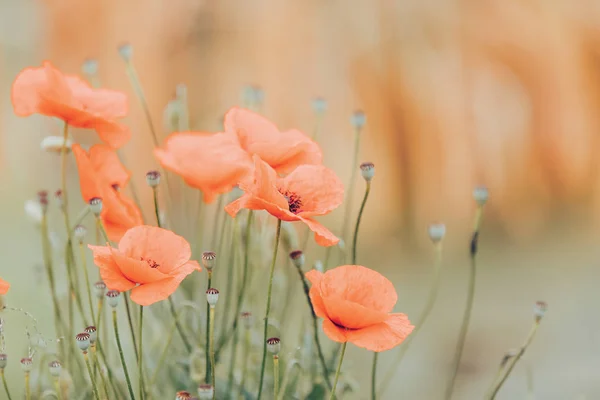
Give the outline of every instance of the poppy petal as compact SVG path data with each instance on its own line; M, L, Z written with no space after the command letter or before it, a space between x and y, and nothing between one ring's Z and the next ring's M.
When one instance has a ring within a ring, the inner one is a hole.
M131 300L136 303L143 306L147 306L166 299L172 294L173 294L178 287L181 281L176 277L169 277L153 282L144 284L137 286L131 290Z
M343 328L337 326L331 321L325 318L322 323L324 333L332 340L336 342L343 343L347 342L347 330Z
M7 293L10 287L10 284L7 282L1 279L0 280L0 295L3 295Z
M125 145L131 139L131 134L130 130L127 126L114 121L98 118L94 118L88 123L81 126L81 127L95 129L100 139L109 146L116 149Z
M143 220L141 212L133 200L121 193L111 188L105 188L102 195L103 203L103 209L101 215L101 220L103 221L105 229L110 240L117 243L129 229L143 224Z
M102 279L110 290L118 290L120 293L131 289L137 285L125 277L121 272L119 267L112 257L112 253L109 247L88 245L88 246L92 251L95 265L99 267L100 275Z
M110 248L112 253L112 257L122 274L130 281L140 284L146 284L166 279L169 276L163 273L157 268L153 268L149 265L153 260L129 257L118 250Z
M305 274L306 278L311 282L312 286L309 292L310 297L312 306L314 311L317 316L325 319L329 318L322 298L320 293L319 284L323 276L321 272L313 269Z
M338 207L344 201L344 187L341 181L333 170L321 165L301 165L283 179L283 184L282 189L296 194L301 200L299 216L308 217L326 214Z
M405 314L391 314L384 322L361 329L346 331L348 341L359 347L362 347L368 350L378 352L389 350L403 342L415 327L410 322Z
M337 325L351 329L359 329L374 325L385 321L388 316L387 313L369 309L359 304L344 299L341 297L338 296L334 297L326 297L322 299L325 308L329 319Z
M307 218L298 217L300 221L304 222L314 234L315 242L321 246L326 247L336 245L341 240L338 238L326 228L321 224L315 220Z
M89 83L76 76L65 76L65 80L71 92L80 104L82 108L95 115L107 119L113 119L125 117L128 112L128 106L127 95L122 92L112 90L92 88Z
M130 179L131 173L127 170L121 162L116 152L110 147L106 145L101 144L90 147L89 156L92 166L102 181L111 187L115 185L121 188L125 187Z
M87 152L81 148L79 144L76 143L72 145L72 151L76 161L79 175L80 190L84 201L86 202L95 197L103 197L103 190L102 185L96 172L93 164Z

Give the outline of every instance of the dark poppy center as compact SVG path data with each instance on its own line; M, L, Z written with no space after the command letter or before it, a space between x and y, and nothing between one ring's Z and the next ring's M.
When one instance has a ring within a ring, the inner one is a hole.
M157 268L161 265L155 261L149 258L147 259L143 258L145 257L140 257L141 262L142 261L145 261L149 266L151 268Z
M302 205L302 201L301 199L296 193L288 191L281 191L280 189L280 193L282 193L288 202L288 205L289 211L293 213L293 214L297 214L299 212Z

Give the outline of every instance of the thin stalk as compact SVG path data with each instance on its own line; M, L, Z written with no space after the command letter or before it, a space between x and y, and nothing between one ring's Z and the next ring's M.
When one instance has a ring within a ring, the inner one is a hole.
M170 310L175 322L175 325L180 336L188 353L192 352L192 346L186 336L181 325L178 317L178 313L176 312L174 303L171 297L169 297L168 300Z
M143 364L143 315L144 307L140 304L139 322L138 327L138 334L139 346L138 357L139 391L140 398L143 400L145 397L144 387Z
M54 378L53 381L54 385L58 400L63 400L63 396L60 386L59 378ZM10 400L10 395L9 398L8 400Z
M378 352L374 352L372 365L371 378L371 398L372 400L376 400L376 377L377 369L378 357L379 353Z
M210 344L210 335L211 329L210 310L211 308L209 303L207 301L206 306L206 321L205 344L205 348L208 348ZM210 352L205 352L205 363L206 367L205 382L207 384L211 382L212 369L210 368L211 364L210 356ZM211 288L212 282L212 271L208 270L207 273L208 275L207 290Z
M245 388L245 384L246 380L248 363L250 354L251 337L251 333L250 329L246 329L244 339L244 356L242 368L242 373L240 387L240 392L244 394Z
M174 322L172 327L169 332L169 334L165 343L165 346L160 356L155 370L151 378L150 383L150 387L154 386L159 373L166 358L169 349L173 339L177 324L178 323ZM176 318L180 317L177 314Z
M338 364L334 380L334 382L330 395L329 400L331 400L335 399L336 395L335 394L340 373L342 364L344 357L347 345L347 342L344 342L341 348L341 353Z
M533 340L540 324L540 320L536 320L533 325L525 343L522 347L518 354L510 361L508 367L507 366L503 375L500 379L495 385L491 391L491 395L489 399L494 400L497 394L511 373L515 366L521 358Z
M233 389L234 385L234 372L237 355L237 344L238 340L239 332L236 332L235 334L233 343L231 351L231 357L229 365L228 380L228 387ZM226 399L229 399L231 396L231 390L227 392ZM241 372L244 374L246 371ZM246 360L244 358L244 363ZM241 378L244 379L244 377ZM243 393L243 388L242 391Z
M126 72L141 105L144 113L152 136L153 142L155 147L159 147L159 143L156 130L155 130L151 115L146 99L145 95L138 77L137 72L131 60L126 60Z
M7 397L8 400L12 400L8 386L7 382L5 377L4 368L0 368L0 376L2 380L3 384Z
M31 400L31 395L30 378L30 374L29 372L25 372L25 399L27 400Z
M95 399L100 400L100 399L97 388L94 378L92 370L87 351L83 351L83 354L85 362L91 382L92 387Z
M271 304L271 300L273 279L277 256L281 231L281 220L277 219L277 227L275 239L275 242L272 260L270 268L269 280L267 292L267 301L265 313L264 324L263 347L263 351L259 384L259 389L257 397L257 400L261 399L266 361L267 351L268 328L268 324Z
M476 258L478 247L479 230L481 221L483 206L477 206L474 228L470 249L470 271L465 311L463 317L452 365L452 370L445 394L445 400L451 400L457 375L461 359L468 330L473 303L475 293L476 273Z
M211 384L213 388L213 400L215 399L216 393L216 388L215 365L215 360L214 337L214 330L215 310L215 306L210 307L209 318L210 324L209 349L210 360L211 380Z
M435 243L435 260L433 278L432 283L425 306L417 320L414 330L411 334L401 345L397 356L392 365L387 371L383 379L378 392L379 396L383 396L388 386L395 374L410 346L415 337L427 320L431 312L436 301L439 290L441 274L442 248L442 242Z
M109 397L109 392L108 385L101 368L100 360L98 356L98 352L96 344L93 344L91 347L93 356L94 368L94 380L96 376L96 371L99 370L99 373L104 391L108 399Z
M274 398L277 399L279 392L279 375L280 377L279 368L279 358L277 355L273 355L273 369L274 389Z
M352 249L352 265L356 265L357 257L356 252L357 254L357 241L359 228L363 213L370 191L371 186L371 182L367 180L366 185L365 193L361 205L356 222L354 231Z
M158 194L157 187L152 187L153 192L153 196L154 206L155 216L157 224L158 227L162 227L160 219L160 213L158 199Z
M231 245L231 250L227 252L227 262L219 264L228 267L227 274L225 294L225 299L221 319L221 327L220 332L225 332L229 317L229 311L234 307L230 307L232 299L235 294L232 289L233 285L235 272L234 269L237 264L238 245L235 239L239 236L238 222L237 217L234 221L234 225L233 232L229 236L233 235L233 239ZM217 254L219 257L222 253L223 246L225 241L226 231L230 231L229 227L232 226L228 223L230 220L227 213L223 212L223 221L217 248ZM220 271L223 269L220 266Z
M76 305L82 320L85 325L89 325L88 320L85 314L83 304L81 297L77 288L79 284L79 278L76 265L75 258L72 247L72 242L69 240L67 243L65 252L67 261L67 265L69 276L69 285L72 296L75 300Z
M280 386L280 390L278 395L275 400L284 400L285 393L287 388L290 377L292 374L292 369L296 366L300 368L300 364L297 362L293 362L287 366L289 367L287 368L283 379Z
M219 242L222 243L223 239L224 225L219 228L219 211L222 211L223 218L223 222L227 221L225 218L228 214L223 211L223 200L224 196L218 196L217 204L215 209L215 213L213 221L213 232L215 232L215 235L212 235L211 245L211 249L217 249L217 255L221 255L219 249L214 246L218 245L215 239L219 238Z
M112 314L113 316L113 323L114 331L120 358L122 366L123 367L126 380L130 397L131 400L135 400L135 396L132 387L131 382L126 363L120 339L118 328L117 315L116 310L113 310Z
M136 360L139 360L139 354L137 342L135 333L134 324L131 312L129 300L127 293L127 292L123 293L123 294L128 322L132 339Z
M92 320L92 321L96 321L93 304L92 297L91 288L88 271L86 257L84 249L83 242L80 242L79 245L80 253L80 257L82 261L82 268L84 272L84 276L86 283L87 293L88 299Z

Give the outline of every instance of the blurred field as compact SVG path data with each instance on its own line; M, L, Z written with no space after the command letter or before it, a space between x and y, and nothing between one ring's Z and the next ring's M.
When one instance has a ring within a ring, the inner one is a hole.
M435 400L442 397L464 305L468 264L467 251L474 207L470 190L482 182L490 188L491 198L485 212L476 300L455 399L480 399L493 378L498 363L507 349L520 346L529 329L533 302L545 299L550 308L536 339L498 398L508 400L526 398L526 365L532 368L536 400L600 399L600 349L597 281L600 252L596 243L600 219L600 166L597 161L600 99L600 1L513 1L315 1L150 1L0 0L0 253L3 257L0 275L14 285L7 300L37 315L41 328L51 332L45 281L41 279L38 235L25 218L22 204L42 188L52 190L59 185L59 159L38 150L41 137L58 131L58 125L39 117L19 119L13 115L9 97L10 84L20 69L49 59L62 69L76 74L84 57L94 57L100 60L101 80L108 87L131 91L115 48L126 40L134 45L135 58L156 126L162 126L162 111L178 83L188 84L193 128L218 131L222 114L239 100L241 87L258 83L266 92L264 113L283 127L314 128L310 100L318 94L330 101L321 136L327 164L348 180L352 141L349 114L356 109L364 109L368 119L360 160L375 162L377 172L360 239L359 262L385 274L397 284L400 300L397 309L416 316L425 300L432 257L425 229L430 221L444 221L448 226L443 286L434 314L411 348L386 399ZM138 188L144 184L144 173L157 165L150 155L151 143L140 107L132 97L129 123L135 135L124 151ZM358 399L367 399L371 354L351 347L348 362L362 386ZM24 347L24 336L8 328L8 342ZM333 229L341 224L341 210L324 221ZM7 368L10 379L23 379L16 365ZM93 135L78 133L77 139L91 143ZM381 371L393 356L381 356ZM362 182L357 185L355 206L362 191Z

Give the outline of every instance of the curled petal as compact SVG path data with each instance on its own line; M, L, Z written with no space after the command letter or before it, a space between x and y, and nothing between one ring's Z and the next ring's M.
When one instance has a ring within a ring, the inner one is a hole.
M347 329L337 326L331 321L325 318L322 323L323 325L323 330L326 335L332 340L336 342L343 343L347 342Z
M117 264L114 260L110 248L106 246L95 246L89 245L88 247L92 250L95 265L99 267L100 273L102 279L110 290L118 290L120 293L131 289L137 285L125 277Z
M299 219L307 225L312 232L313 230L315 240L317 244L327 247L335 245L341 240L338 238L325 227L315 220L308 218L299 217Z
M371 326L385 321L388 316L386 313L381 312L367 308L357 303L345 300L340 297L327 297L322 299L328 318L337 325L350 329L359 329Z
M180 282L176 277L169 277L150 283L140 285L132 289L131 294L131 300L136 303L143 306L147 306L166 299L172 294L173 294L178 287Z
M389 350L403 342L412 331L414 327L410 322L405 314L391 314L384 322L361 329L346 331L347 340L357 346L362 347L368 350L378 352Z

